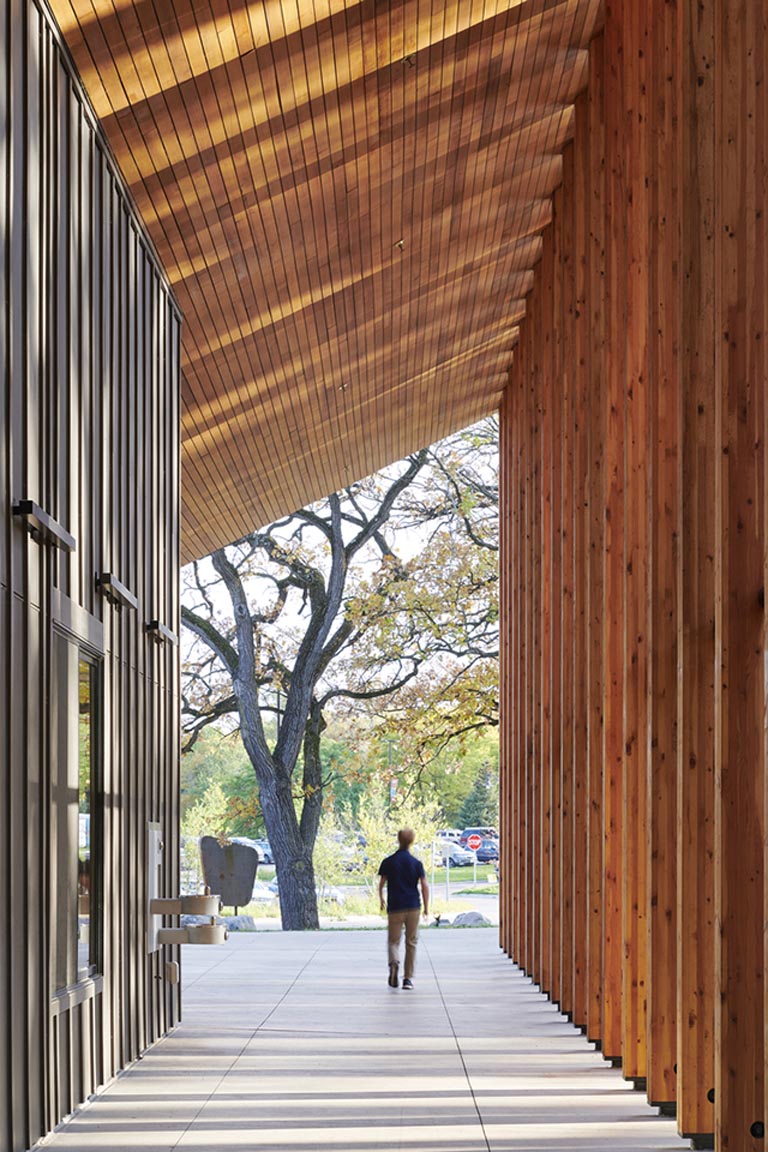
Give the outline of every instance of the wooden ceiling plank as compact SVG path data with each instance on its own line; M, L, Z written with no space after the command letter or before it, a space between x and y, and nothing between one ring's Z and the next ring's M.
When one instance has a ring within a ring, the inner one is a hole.
M273 98L259 101L258 108L272 107L275 115L270 119L267 112L262 112L262 122L256 121L259 127L265 130L267 138L274 144L276 138L294 125L294 120L286 121L280 102ZM193 79L188 86L189 90L169 96L160 94L151 103L157 110L154 114L158 121L162 135L163 127L160 117L162 108L177 108L180 103L185 107L193 102L197 89ZM254 60L255 52L246 57L250 67L255 68L256 76L269 75L270 67L257 68ZM212 75L211 80L215 89L231 82L228 76ZM221 143L221 128L211 123L208 115L208 126L214 139ZM253 100L250 88L246 85L243 91L243 101L253 107L258 103ZM244 60L235 60L231 66L235 75L240 76ZM135 105L130 113L138 119L143 119L143 111ZM359 87L351 90L346 95L353 103ZM307 111L311 120L315 118L315 111L311 107ZM169 132L173 130L173 119L165 126ZM262 54L269 51L269 46L260 50ZM463 54L456 49L456 56ZM495 46L488 44L489 50ZM377 124L376 131L380 130Z
M207 251L205 257L201 256L197 263L192 265L193 267L197 266L201 262L207 257ZM192 224L194 228L199 228L199 221L193 219ZM181 220L176 223L176 227L182 227L183 214ZM168 206L168 213L170 213L170 206ZM311 198L315 199L314 193ZM173 211L177 211L176 210L175 204ZM236 203L236 199L234 196L234 203Z
M510 276L526 266L532 258L531 253L536 249L531 247L531 242L537 243L542 221L541 209L548 211L548 200L537 202L539 215L532 218L531 223L518 227L521 234L532 228L536 234L532 237L518 236L501 248L495 248L490 240L485 263L497 263L503 260ZM454 268L442 271L438 276L412 289L400 303L402 307L408 307L414 299L423 303L425 315L439 310L438 303L451 283L459 283L467 277L476 282L480 263L475 254L465 269ZM238 393L236 389L230 389L225 397L217 395L216 406L220 413L224 403L230 404ZM378 326L378 318L373 314L366 323L372 330ZM244 383L243 387L250 393L251 386ZM202 360L201 365L211 356L210 352Z
M442 87L450 94L450 102L446 111L441 114L437 122L436 143L431 147L446 160L442 174L443 196L429 204L434 226L430 229L430 247L438 266L446 277L441 312L450 324L450 301L453 279L447 273L456 254L450 251L450 226L457 181L461 169L466 162L447 161L449 151L447 144L454 136L454 124L464 105L467 82L467 49L459 53L450 50L450 45L457 29L458 11L444 12L440 38L439 63ZM419 345L418 368L420 375L433 364L437 355L438 331L429 339L424 339L425 323L428 312L427 292L422 285L422 294L417 306L417 326ZM434 403L420 405L418 425L418 439L429 440L434 428ZM484 77L478 77L477 88L479 99L476 103L481 103L484 86ZM410 391L414 390L415 382L411 380ZM439 211L435 213L432 205L439 206ZM468 97L466 103L470 107L472 102ZM431 377L432 383L436 378L436 374ZM425 190L425 198L430 192Z
M321 252L328 249L327 237L318 231L317 205L308 197L301 198L298 187L286 186L286 195L295 198L298 210L293 226L303 238L303 249L310 257L308 268L320 266ZM322 85L323 67L320 49L317 39L317 24L303 32L301 69L295 64L285 82L287 92L290 86L294 92L294 101L297 105L302 102L299 93L310 90L311 85L310 74ZM294 154L295 159L291 172L302 165L307 166L313 162L317 155L317 143L313 119L305 118L300 125L299 148ZM311 295L316 292L317 280L310 275L309 284ZM327 392L323 388L318 399L327 407ZM320 343L316 320L313 326L315 343ZM296 425L294 432L294 439L301 437L301 429ZM312 310L306 310L303 316L313 316ZM338 469L340 461L333 461L334 470ZM323 475L332 474L324 470Z
M222 414L223 399L219 398L217 408L221 423L222 417L228 422L237 417L241 408L247 410L259 404L258 394L249 393L247 389L242 389L237 394L229 393L226 398L227 404L227 412ZM384 360L386 356L386 346L383 342L378 345L376 356L373 361L378 377L382 382L382 390L385 386L384 382L392 376L387 372ZM540 238L537 234L522 246L519 263L523 269L531 261L533 252L539 252ZM516 291L523 294L529 286L529 271L519 273L515 285ZM432 323L440 323L439 312L433 308L431 313L439 318ZM451 349L450 358L455 354Z
M252 253L244 252L242 258L252 266L254 261L258 262L262 284L261 299L270 303L276 295L272 288L277 278L275 273L276 261L282 262L281 247L277 230L269 216L267 205L262 211L262 206L258 204L256 212L251 213L250 223L255 242L255 247ZM307 345L311 347L308 332L297 331L296 346ZM261 170L265 169L265 154L262 150L262 143L268 148L270 141L260 142L258 154ZM258 103L258 95L249 108L250 127L254 127L255 121L253 109ZM268 268L272 270L269 289L264 282L263 271ZM252 149L248 159L252 162L256 154ZM249 77L255 82L261 83L260 77ZM279 415L276 410L273 414L275 423ZM274 375L274 365L270 364L270 372ZM251 313L254 305L252 300L250 306ZM287 276L283 268L283 274Z
M502 386L508 360L507 335L495 333L478 348L472 350L470 354L461 354L444 363L430 366L427 370L409 379L398 381L390 391L390 395L400 394L405 405L419 385L425 386L427 393L435 376L450 372L465 372L469 361L473 359L481 363L495 365L494 375L500 382L493 388L487 388L487 395L491 395ZM203 443L198 439L184 440L184 452L189 456L210 449L210 437ZM230 429L218 429L214 437L222 439L227 444L241 434L236 424ZM350 401L350 406L357 411L368 404L375 405L376 397L365 400ZM298 445L291 461L292 466L301 455ZM343 430L336 429L332 434L343 436ZM307 445L306 452L311 455L313 445Z
M227 153L232 149L246 148L245 141L249 138L243 133L242 137L236 142L229 145L226 140L219 140L211 154L201 155L201 159L207 164L220 162L221 150L225 149ZM166 175L155 159L155 173L149 173L145 171L139 171L135 177L139 180L144 179L147 185L147 190L151 191L154 180ZM172 111L165 126L159 118L160 136L166 136L173 131L174 122L179 123ZM280 183L275 183L274 189L270 185L266 186L268 195L278 195L284 188L284 180L285 174L283 172ZM263 197L265 186L257 181L251 193L251 204L258 198ZM368 149L374 146L370 140L362 141L357 149L350 149L350 155L354 156L362 149ZM482 142L486 147L491 141L486 138L484 141L472 140L464 141L462 146L468 147L472 144L477 147ZM345 157L338 157L334 159L334 163L345 163ZM357 140L359 136L359 131L350 136L350 140ZM272 125L272 135L269 143L274 143L272 138L276 133L276 128ZM185 166L191 158L181 158ZM251 110L254 103L252 99L248 106ZM290 174L296 179L296 169ZM477 91L482 92L482 85L478 85ZM177 179L177 174L173 173L171 179ZM221 136L220 130L215 134ZM168 105L169 111L173 105ZM514 61L514 54L510 59ZM246 201L243 206L248 206ZM252 120L252 110L250 114ZM475 119L479 120L479 115Z
M75 25L66 0L57 0L56 11L66 36L88 43L100 33L113 45L113 55L118 74L135 71L146 73L146 51L120 34L119 11L107 3L79 15ZM273 30L282 26L284 36L292 45L307 25L316 22L332 25L342 16L348 4L339 0L334 6L322 6L322 15L316 15L309 5L291 6L294 14L286 21L285 12L279 12L282 19L274 18L275 9L283 7L273 4L262 11L262 5L249 5L254 44L278 41ZM206 9L200 5L195 12L193 26L181 20L176 5L170 7L168 19L160 26L152 17L153 8L150 4L134 5L141 10L141 24L150 46L161 34L168 42L173 56L186 52L186 36L209 36L215 10L206 18ZM414 30L416 51L423 50L430 42L430 28L416 26ZM510 6L507 2L488 4L482 18L491 20ZM411 14L418 0L410 0L405 25L412 27ZM556 7L574 0L547 0L551 7ZM198 72L206 71L205 59L197 59ZM108 114L108 107L98 107L97 113L101 118ZM523 14L528 5L512 0L513 6L518 6ZM379 24L384 18L380 12L374 16ZM160 90L155 85L148 90L156 95ZM460 29L467 31L468 23L464 19ZM232 51L240 51L237 43ZM87 84L90 78L83 72Z
M523 43L519 48L525 62L519 70L520 80L514 91L513 103L525 106L525 83L529 84L537 66L537 60L534 53L531 57L531 45L533 38L531 34L531 25L529 22ZM508 160L508 172L514 172L520 157L526 160L526 134L518 134L512 143L507 138L507 152L510 144L514 144L514 157ZM499 212L494 219L489 213L493 204L487 203L485 221L486 234L499 232L500 228ZM479 176L479 188L483 187L487 180L485 164L479 172L477 167L473 175L475 180ZM493 108L486 108L485 131L492 131L493 125L487 119L493 119ZM500 77L496 75L493 93L495 98L500 82ZM532 67L526 67L526 61L532 59Z
M553 98L553 94L562 90L564 71L559 74L552 67L549 73L544 64L565 61L567 52L573 42L578 10L574 7L570 13L570 20L563 20L557 36L552 36L544 43L540 37L536 43L536 61L531 73L531 85L538 77L538 90L535 102L537 107ZM555 150L560 151L562 146L555 133L554 139L548 141L544 149L545 154ZM503 299L503 285L497 284L497 299ZM471 304L473 317L478 311L476 299ZM533 193L533 189L527 188L524 194L529 200ZM570 126L570 113L564 112Z
M453 137L461 142L468 130L467 123L471 116L470 108L464 98L467 74L480 76L484 94L487 89L486 69L489 58L482 53L476 31L472 31L467 49L453 62L454 72L451 84L453 103L448 129ZM464 156L459 155L447 170L438 249L441 253L456 251L457 239L454 223L478 158L468 153ZM426 363L438 361L447 357L456 333L456 303L460 290L455 278L448 289L442 308L444 323L440 329L433 329L432 339L425 343ZM434 428L435 419L439 421L439 407L433 400L428 415L431 419L431 425L425 425L423 435L429 436ZM476 223L479 238L483 235L483 204L478 204L479 215Z
M359 388L359 381L350 375L349 365L353 358L349 335L355 331L355 311L346 307L346 294L334 293L334 319L338 336L335 349L337 356L335 371L330 378L334 396L335 421L344 432L344 450L340 460L341 468L339 475L345 483L349 482L361 463L356 450L356 438L349 419L348 398L351 389ZM327 47L326 54L333 59L334 72L329 70L324 80L324 92L326 99L335 105L334 135L330 141L330 151L337 153L343 149L345 136L355 137L355 126L350 103L340 104L338 94L342 87L340 77L358 75L363 65L363 48L359 35L350 38L350 19L346 17L343 34L335 45ZM329 275L344 283L356 267L347 211L347 178L343 167L334 167L329 172L331 191L329 197L313 194L312 200L317 216L326 218L331 211L336 227L332 242L328 248Z
M505 373L560 170L559 151L570 132L572 101L584 78L584 48L599 16L599 0L399 0L391 4L290 0L243 4L240 0L182 0L159 9L153 1L55 0L69 24L71 48L90 73L105 128L170 277L185 317L182 355L186 554L283 511L446 433L459 421L492 410ZM237 505L223 517L215 506L218 492L234 483Z
M248 417L250 413L243 412L242 432L236 439L247 476L257 478L264 470L264 459L257 457L253 438L248 433L249 428ZM229 139L242 127L239 119L238 102L230 83L220 87L216 94L223 122L229 118L231 125L227 135ZM238 293L230 297L233 304L233 319L238 326L244 324L248 315L248 301L242 287L249 275L248 269L242 265L238 270L237 279ZM277 397L271 394L271 429L282 432L284 425L283 414ZM262 345L251 342L251 347L248 351L248 362L253 364L252 356L255 352L259 362L261 377L272 368L272 364L264 364ZM229 36L220 10L215 25L216 35L225 37L227 41L235 39L233 26L229 25ZM241 234L234 226L234 222L227 219L225 223L225 233L230 233L229 244L234 251ZM231 180L237 180L241 175L237 170L234 158L230 158L229 175ZM257 243L249 220L248 236L251 243ZM222 166L222 175L227 183L227 166ZM211 43L205 46L208 53L214 53L214 47ZM226 196L221 203L226 203Z

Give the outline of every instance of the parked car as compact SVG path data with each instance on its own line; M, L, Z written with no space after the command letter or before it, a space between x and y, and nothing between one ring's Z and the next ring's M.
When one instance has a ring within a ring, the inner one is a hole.
M353 872L360 871L368 862L368 858L364 850L365 846L365 838L360 834L355 835L354 842L350 844L346 841L343 833L339 832L332 835L331 839L337 842L340 861L345 872Z
M274 864L274 859L272 854L270 845L268 840L264 839L259 839L255 841L259 849L262 862L270 865Z
M440 840L446 840L459 841L462 833L460 829L453 829L449 828L449 829L438 830L435 837Z
M317 884L315 889L318 899L342 905L346 902L346 895L337 887L321 882Z
M255 881L251 899L253 902L266 903L270 903L275 901L277 897L275 892L271 890L271 888L261 881Z
M259 861L263 862L263 857L259 847L259 842L254 839L246 837L232 836L230 839L231 843L239 844L243 846L249 847L256 851L259 857Z
M253 848L258 853L260 863L269 864L274 863L269 842L263 839L255 839L246 837L234 836L230 838L232 843L236 843Z
M484 838L488 838L498 840L499 836L498 831L494 828L489 826L469 827L464 829L461 834L459 843L465 848L467 845L467 841L470 835L479 835Z
M435 842L434 848L436 861L443 865L449 860L451 867L472 866L477 862L476 854L472 851L461 846L458 842L446 838Z
M483 863L499 860L499 840L491 838L487 838L482 841L480 846L476 851L476 855L478 862Z

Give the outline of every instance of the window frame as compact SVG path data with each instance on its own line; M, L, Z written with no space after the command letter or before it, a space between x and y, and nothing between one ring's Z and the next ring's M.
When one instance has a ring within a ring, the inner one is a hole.
M50 825L54 844L50 853L51 917L51 988L55 1013L90 997L103 980L105 923L104 908L105 857L104 848L105 799L104 694L104 653L99 646L60 622L54 620L52 647L56 720L54 727L55 750L50 783ZM89 958L87 966L80 968L78 949L78 897L76 875L74 892L67 891L62 909L57 902L57 889L62 888L61 863L66 862L65 883L70 884L69 867L79 855L79 782L80 764L79 741L79 696L81 663L90 668L91 755L90 784ZM67 799L63 820L56 791L68 789L76 778L77 798L75 820L71 821ZM72 766L73 747L78 749Z

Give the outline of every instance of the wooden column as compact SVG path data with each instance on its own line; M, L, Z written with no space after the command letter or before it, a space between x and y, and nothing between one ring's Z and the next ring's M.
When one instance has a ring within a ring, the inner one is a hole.
M678 675L677 998L677 1100L679 1132L686 1136L714 1132L714 1048L715 976L714 899L715 839L714 818L715 600L715 412L716 408L714 278L715 33L714 7L684 0L680 64L683 210L681 214L681 367L679 483L681 538L678 561Z
M515 496L518 511L516 531L517 551L515 558L516 601L515 608L518 643L515 655L517 671L514 702L517 716L514 753L515 773L513 781L514 837L510 882L513 892L513 922L514 958L522 964L524 945L524 872L523 867L525 840L525 796L524 787L527 756L526 751L527 743L526 678L528 645L526 603L527 546L526 541L526 459L525 455L527 398L526 363L527 342L524 329L518 345L515 363L516 375L514 389L515 443L517 488Z
M539 911L538 954L535 978L544 992L551 993L552 911L552 778L553 768L552 745L552 710L554 670L552 660L553 557L553 414L555 403L553 372L553 247L550 233L545 244L541 262L541 305L537 314L546 318L540 327L541 369L539 381L540 444L541 450L540 523L540 609L541 631L538 683L541 753L536 769L539 783L539 802L538 825L540 839L538 851L539 878L534 898Z
M499 519L500 540L499 557L499 609L501 625L499 635L499 739L500 745L499 766L499 825L508 833L500 842L499 926L501 947L510 955L513 950L510 934L510 878L511 858L514 853L514 812L511 805L514 764L513 758L514 730L517 719L514 707L516 623L513 610L514 586L513 570L515 545L514 532L515 511L514 498L514 433L513 378L510 372L507 387L502 395L499 417Z
M536 472L535 465L536 431L533 350L534 346L533 325L526 326L525 424L526 558L525 588L526 642L525 694L526 722L526 734L523 808L525 807L522 890L524 899L523 912L523 944L520 961L526 973L531 973L535 964L533 902L535 887L532 877L535 853L534 772L537 761L535 710L536 702L534 687L536 680L536 647L535 542Z
M715 596L717 685L715 698L716 846L716 926L715 1134L720 1148L748 1152L765 1147L754 1125L764 1125L764 838L764 545L764 393L765 285L764 274L765 158L758 128L764 121L764 7L732 0L716 4L716 145L715 199L719 214L715 229L716 373L719 385L716 419L716 575Z
M529 880L530 932L529 971L536 982L540 981L541 935L542 779L543 761L541 675L543 653L542 622L542 455L542 340L544 325L549 322L540 306L532 315L532 346L531 465L532 497L531 534L532 569L531 575L532 659L531 694L532 718L532 734L530 772L530 846L531 868ZM538 300L542 297L542 265L540 261L535 270L534 289Z
M574 388L580 372L573 339L574 309L573 270L578 261L578 251L573 232L573 184L574 150L570 144L564 154L563 180L565 193L562 199L559 217L559 274L562 286L560 309L562 329L562 430L560 504L560 575L561 579L560 652L561 681L560 686L560 891L561 901L560 924L560 972L559 1003L562 1011L572 1015L575 971L575 939L574 898L578 868L574 839L575 784L574 771L574 700L580 678L575 675L575 639L574 622L575 600L575 534L574 441L575 431Z
M562 463L564 375L563 345L564 341L562 239L565 193L562 187L555 192L554 203L552 258L552 319L550 413L552 448L551 505L551 560L550 667L550 767L549 825L551 893L549 976L549 992L554 1002L559 1004L561 999L562 915L563 905L562 834L562 765L561 758L562 738L561 721L563 668L561 659L562 607Z
M617 179L617 189L625 185L626 300L623 326L616 334L616 344L624 337L625 355L624 397L624 572L623 687L622 826L621 830L622 936L622 1068L627 1079L646 1077L646 1026L648 902L647 782L648 670L647 604L648 596L648 419L651 378L649 294L650 142L648 109L650 72L649 4L627 3L623 9L624 128L623 177Z
M606 419L607 309L605 273L608 243L605 102L604 37L598 38L590 48L588 100L590 197L589 210L588 288L590 336L587 391L588 413L588 492L589 514L588 537L588 732L588 772L586 801L587 871L587 909L586 968L583 990L588 1036L595 1041L603 1037L602 1012L603 991L602 960L604 888L603 846L604 836L603 784L604 774L604 700L605 662L603 642L604 558L606 495L604 460ZM577 998L577 1020L581 1020L582 1006Z
M768 10L761 4L654 0L649 8L608 0L603 33L590 48L589 89L576 108L574 142L564 158L564 181L528 302L514 369L517 539L517 655L514 705L520 713L511 755L519 770L508 807L518 839L513 870L516 955L631 1078L645 1077L652 1102L677 1105L679 1130L686 1135L716 1134L718 1150L764 1148L766 1052L766 808L768 804L764 600L768 581L765 483L768 214Z
M571 592L568 619L563 615L563 639L572 630L568 672L570 677L568 702L563 691L563 731L565 735L565 708L570 708L567 746L570 780L568 790L572 811L568 829L572 844L572 909L569 945L573 974L569 1009L577 1025L586 1026L588 888L587 857L588 803L590 799L590 765L588 759L587 669L590 665L587 624L590 613L590 583L588 577L590 558L590 517L588 453L588 432L590 428L590 407L588 403L588 372L590 368L590 310L588 304L590 213L590 148L588 144L588 99L585 91L575 103L575 144L565 160L563 178L572 190L568 223L570 240L563 240L572 247L564 300L568 323L569 403L568 426L568 461L563 466L567 474L569 508L562 514L570 536L568 557Z
M605 32L605 109L607 169L607 314L604 466L605 472L605 523L602 624L603 628L603 824L602 1041L605 1056L620 1060L622 1048L622 954L623 932L622 900L623 732L624 471L624 412L625 390L626 277L624 148L623 91L623 3L613 0L606 5Z
M678 104L679 8L659 0L651 8L653 38L650 125L653 142L649 248L651 255L651 348L653 380L650 392L650 584L648 634L649 669L648 686L648 761L649 779L648 847L649 887L648 924L648 1018L647 1091L650 1102L671 1105L676 1099L677 1032L676 1028L677 892L677 682L679 501L678 496L680 348L680 310L679 109Z

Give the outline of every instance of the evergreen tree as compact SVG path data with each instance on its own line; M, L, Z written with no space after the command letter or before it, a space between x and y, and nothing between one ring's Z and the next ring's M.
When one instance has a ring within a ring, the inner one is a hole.
M498 789L494 785L494 774L491 769L490 764L486 763L478 774L474 784L461 809L459 816L459 825L464 828L471 827L496 826L498 818Z

